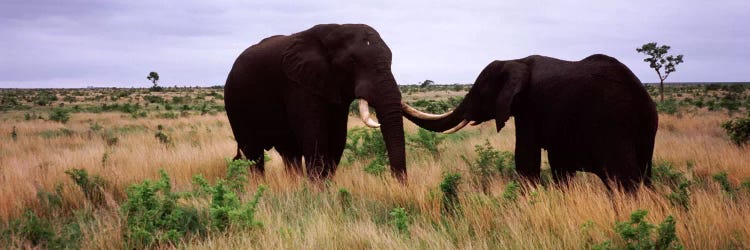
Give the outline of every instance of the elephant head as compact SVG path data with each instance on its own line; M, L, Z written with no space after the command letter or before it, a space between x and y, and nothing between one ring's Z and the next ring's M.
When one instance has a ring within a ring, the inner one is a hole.
M402 102L402 107L405 117L421 127L436 132L452 133L457 131L469 124L475 125L494 118L496 121L497 131L503 128L505 123L514 112L515 103L520 102L519 95L527 84L529 75L528 66L522 63L514 61L493 61L479 75L474 84L461 103L454 110L444 114L438 115L421 112Z
M392 54L389 48L374 29L364 24L322 24L292 35L292 41L283 53L282 68L287 78L335 106L349 105L355 98L360 99L360 115L367 126L381 128L388 153L392 173L402 181L406 178L404 135L401 108L401 95L391 71ZM368 104L375 108L379 124L369 117Z

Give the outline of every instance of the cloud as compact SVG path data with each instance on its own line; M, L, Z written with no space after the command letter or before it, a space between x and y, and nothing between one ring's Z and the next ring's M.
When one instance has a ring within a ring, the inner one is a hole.
M685 54L685 61L668 80L675 81L743 81L748 64L750 32L741 25L750 21L744 10L750 9L750 3L742 1L596 1L474 1L470 3L455 1L380 1L366 2L344 1L145 1L11 1L0 2L0 87L21 87L150 86L145 76L152 70L160 72L163 85L222 85L236 56L247 47L270 35L292 33L306 29L318 23L367 23L377 29L393 51L393 72L399 82L409 84L428 79L441 83L471 83L482 68L491 61L524 57L535 53L570 60L579 60L595 52L614 56L630 67L644 82L657 81L654 73L634 50L643 43L654 41L671 45L674 53Z

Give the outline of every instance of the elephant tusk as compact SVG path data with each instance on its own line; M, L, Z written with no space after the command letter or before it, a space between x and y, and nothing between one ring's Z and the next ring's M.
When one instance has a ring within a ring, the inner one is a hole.
M473 121L468 125L475 126L480 124L482 123L477 121Z
M463 121L453 128L449 130L442 132L445 134L450 134L454 133L458 131L464 127L469 123L469 121L464 119Z
M402 110L406 113L418 118L428 120L437 120L446 117L452 113L454 111L450 111L446 113L438 115L422 112L414 108L403 102L401 102Z
M359 113L362 120L365 124L367 126L373 128L379 128L380 124L372 119L373 118L370 118L368 102L364 99L359 99Z

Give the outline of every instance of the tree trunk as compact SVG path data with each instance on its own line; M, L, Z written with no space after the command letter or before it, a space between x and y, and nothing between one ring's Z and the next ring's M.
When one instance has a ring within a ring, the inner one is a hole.
M665 80L661 79L660 80L660 91L659 89L660 95L660 102L663 102L664 100L664 88L663 84L664 85L663 81Z

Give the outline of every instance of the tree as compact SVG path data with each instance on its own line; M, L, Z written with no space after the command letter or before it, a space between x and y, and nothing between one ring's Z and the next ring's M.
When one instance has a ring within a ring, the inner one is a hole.
M153 81L151 82L155 85L153 86L157 86L156 83L159 79L159 76L157 72L151 71L147 77L148 80Z
M434 81L428 79L420 83L420 88L424 88L434 83Z
M153 85L150 89L150 91L153 91L158 92L163 90L164 89L156 84L156 83L159 79L159 76L157 72L151 71L147 77L148 80L152 81Z
M666 45L658 46L656 42L652 42L643 45L642 47L636 49L637 52L645 54L649 56L642 61L648 62L650 67L654 69L659 77L660 81L660 101L663 101L664 98L663 91L664 93L663 84L669 74L676 71L675 66L683 62L683 55L679 55L675 56L671 55L666 55L671 46ZM662 74L662 68L664 69Z

